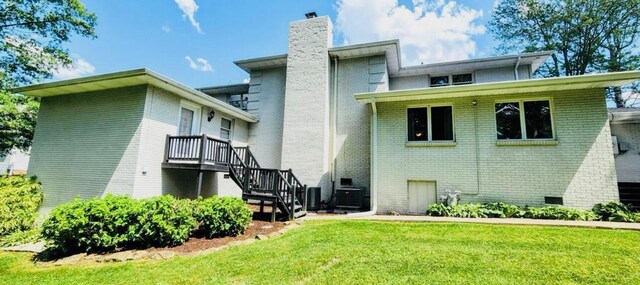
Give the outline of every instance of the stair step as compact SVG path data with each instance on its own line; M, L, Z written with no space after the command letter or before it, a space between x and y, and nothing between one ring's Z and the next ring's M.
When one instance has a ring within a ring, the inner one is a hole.
M305 216L308 213L305 211L299 211L294 213L294 218L297 218Z

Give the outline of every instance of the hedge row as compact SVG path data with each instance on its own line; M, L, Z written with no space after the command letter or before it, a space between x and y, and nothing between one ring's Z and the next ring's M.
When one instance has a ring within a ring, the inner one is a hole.
M55 255L67 255L82 252L107 252L119 249L142 249L152 247L165 247L181 245L191 236L199 234L209 237L243 234L250 223L252 212L241 199L226 197L213 197L205 199L200 198L196 200L176 199L168 195L148 199L138 200L124 196L107 195L103 198L95 198L87 200L76 199L69 203L61 205L54 209L42 226L42 236L47 242L48 249Z
M428 215L433 216L461 217L466 218L521 218L544 219L569 220L590 221L595 220L604 221L627 222L640 222L640 212L634 212L630 206L614 202L610 202L606 204L599 203L594 206L592 210L580 210L556 206L536 207L520 207L502 202L496 203L474 204L461 204L453 206L448 206L440 203L436 204L432 204L427 212Z
M41 190L41 185L37 182L35 177L29 177L22 175L9 176L3 174L0 178L0 237L9 235L15 232L28 231L33 228L43 197Z

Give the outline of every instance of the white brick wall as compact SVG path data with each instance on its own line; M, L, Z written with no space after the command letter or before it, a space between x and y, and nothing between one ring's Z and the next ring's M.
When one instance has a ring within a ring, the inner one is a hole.
M378 103L378 190L379 212L383 213L392 210L402 212L408 210L407 180L425 180L436 181L438 195L447 189L463 192L463 202L483 202L504 201L521 205L543 205L545 196L562 196L567 207L590 208L594 203L618 200L615 169L610 143L610 131L602 90L582 90L571 92L509 96L490 96L477 98L478 136L478 169L476 163L473 98L461 98L448 100ZM557 145L537 146L516 145L512 146L496 146L494 102L507 98L532 98L550 97L553 101ZM454 110L455 131L457 142L455 146L441 147L406 147L406 107L411 104L452 103ZM479 169L479 180L475 171Z
M249 102L254 102L251 106L250 111L258 117L259 122L250 124L248 138L249 145L252 152L256 157L262 167L269 168L280 168L281 163L283 123L284 117L285 86L286 68L278 68L252 72L251 77L249 96Z
M288 63L287 61L284 117L282 147L282 159L281 168L290 168L295 169L295 175L302 181L310 186L319 186L326 190L329 186L330 178L328 173L329 157L329 70L330 66L328 51L332 41L332 26L328 17L315 18L292 22L289 27Z
M42 183L45 196L42 210L46 212L57 205L70 201L77 196L87 198L104 195L107 193L132 195L141 131L141 122L144 110L146 86L129 87L96 92L83 93L64 96L46 97L42 99L32 149L28 174L37 176Z

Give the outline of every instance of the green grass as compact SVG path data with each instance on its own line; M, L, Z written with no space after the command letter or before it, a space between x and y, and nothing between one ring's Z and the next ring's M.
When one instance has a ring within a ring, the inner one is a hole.
M19 253L0 253L0 278L3 284L179 284L222 283L277 284L378 284L382 283L411 284L546 284L554 283L569 284L640 284L640 232L633 231L554 227L423 223L395 223L356 221L315 221L277 238L237 247L200 257L180 257L165 261L152 261L58 267L35 265L30 261L31 255Z

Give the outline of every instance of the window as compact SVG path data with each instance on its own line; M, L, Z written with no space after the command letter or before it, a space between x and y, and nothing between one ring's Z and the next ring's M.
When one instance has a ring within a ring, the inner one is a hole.
M408 141L454 141L452 106L427 106L429 107L411 108L407 109L407 120L408 124L407 128L408 132Z
M186 136L195 135L199 133L200 129L201 111L201 107L194 103L189 102L185 100L181 100L177 127L179 128L177 130L179 136Z
M473 81L472 74L470 73L466 74L456 74L452 75L452 81L453 85L458 85L469 84L473 83Z
M549 100L539 100L537 101L519 101L496 103L495 106L497 139L501 140L518 139L554 139L550 104ZM524 108L524 112L522 112L522 105Z
M436 87L454 85L458 85L469 84L473 83L473 77L472 73L466 73L464 74L458 74L438 76L431 76L429 82L431 87Z
M430 77L430 86L434 87L441 86L445 86L449 85L449 76L437 76L433 77Z
M229 140L231 139L232 121L228 119L222 118L221 119L221 125L220 138L222 139Z

